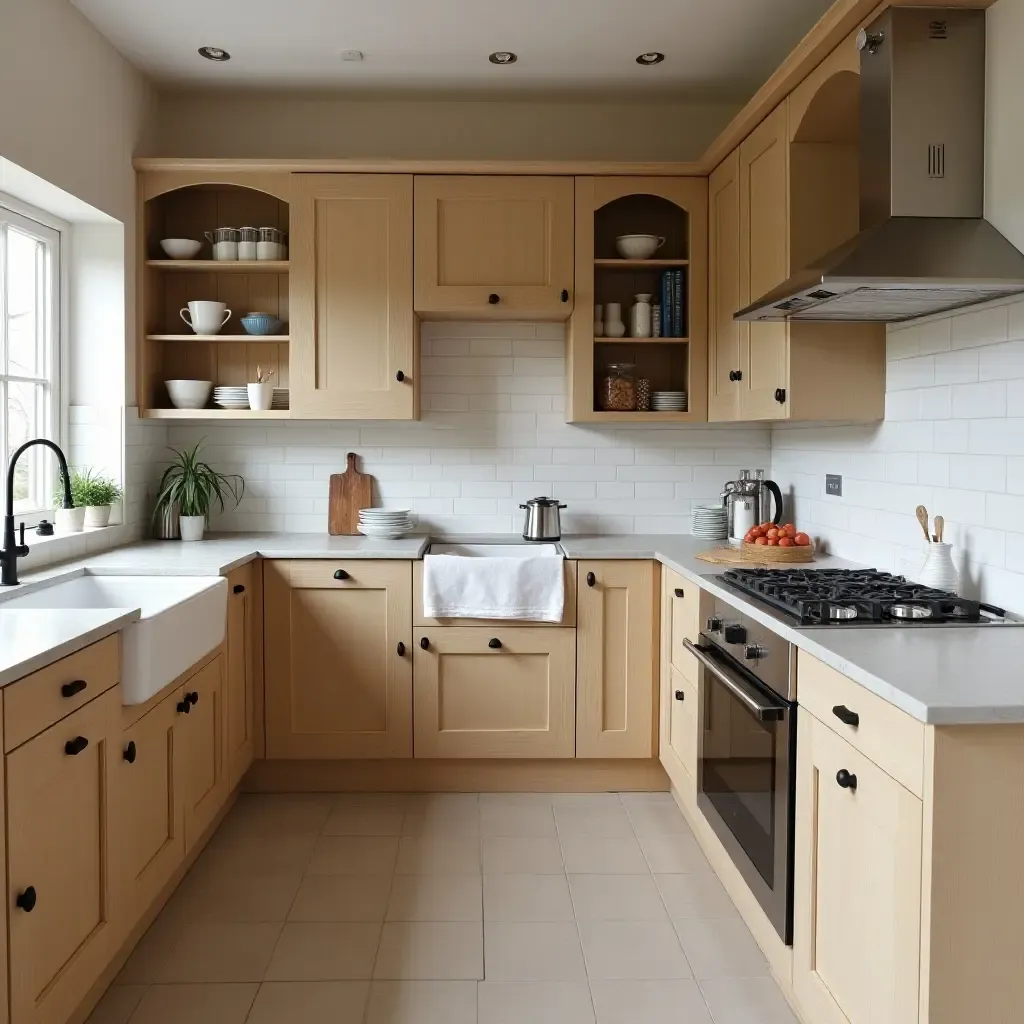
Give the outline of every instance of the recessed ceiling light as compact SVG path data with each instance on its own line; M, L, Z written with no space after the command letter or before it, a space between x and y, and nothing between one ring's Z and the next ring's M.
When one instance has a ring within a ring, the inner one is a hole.
M652 66L663 62L665 58L665 54L657 51L643 53L636 57L636 62L641 65L646 66Z
M506 51L497 51L490 54L488 58L491 63L499 65L505 65L515 63L518 58L514 52Z
M203 57L211 61L222 62L230 60L232 56L225 50L217 47L207 46L203 46L198 49L198 53Z
M364 56L362 52L358 50L342 50L340 56L343 61L356 62L362 61Z

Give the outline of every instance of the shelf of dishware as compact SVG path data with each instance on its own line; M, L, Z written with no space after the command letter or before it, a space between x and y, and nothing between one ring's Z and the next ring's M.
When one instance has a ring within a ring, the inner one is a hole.
M146 341L161 342L206 342L229 343L289 343L290 335L209 334L152 334L146 336Z
M218 260L208 259L148 259L145 266L155 269L174 271L233 273L287 273L291 263L287 260Z
M255 410L249 409L214 409L208 408L198 409L156 408L150 408L140 414L140 418L164 420L204 420L208 421L231 420L281 420L290 418L290 409Z

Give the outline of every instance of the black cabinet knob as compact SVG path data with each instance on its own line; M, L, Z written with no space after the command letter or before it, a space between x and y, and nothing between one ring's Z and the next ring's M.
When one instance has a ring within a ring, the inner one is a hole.
M743 375L741 370L731 370L729 373L729 380L733 382L737 382L742 380Z
M421 637L419 644L421 649L426 650L429 648L429 639L426 637Z
M503 646L499 638L493 638L488 641L488 647L491 649L499 649Z
M684 598L684 592L683 588L674 588L674 596L677 598Z
M346 580L350 579L350 575L345 569L339 569L334 572L333 577L336 580Z
M32 912L36 905L37 901L37 894L34 886L28 886L25 890L19 893L15 900L16 906L28 913Z
M774 398L778 403L783 404L786 402L786 389L779 388L774 391Z
M239 594L244 593L245 589L245 586L240 584L233 587L233 594Z
M832 708L832 713L841 721L847 725L855 728L859 726L859 714L851 710L844 705L837 705Z
M707 620L706 627L708 632L717 632L721 631L723 624L721 617L717 616L712 616Z
M396 371L396 380L400 383L404 382L405 378L405 373L401 370Z
M488 297L489 304L494 305L498 304L500 301L500 296L496 293L491 293Z
M587 573L586 578L586 582L589 587L594 587L596 584L596 575L592 571Z
M685 694L683 690L674 690L674 696L677 701L683 701L685 697Z
M89 740L83 736L78 736L73 739L66 742L64 748L66 755L72 756L76 756L85 750L88 746Z
M568 289L563 289L560 294L560 300L564 303L568 302L569 298L569 293Z
M857 786L857 776L844 769L840 769L836 775L836 782L840 787L845 789L856 790Z
M724 638L727 643L732 644L742 644L746 642L747 636L747 630L742 624L729 624L724 627Z
M199 701L200 696L198 692L194 691L186 694L185 699L192 706L196 705Z
M87 683L85 680L77 679L62 685L61 690L62 696L66 698L70 698L87 689Z
M189 714L191 710L191 703L186 699L177 702L176 709L179 714Z
M397 645L397 653L399 657L404 657L406 651L406 647L403 642L399 641Z
M137 756L137 749L134 741L129 741L123 752L123 759L130 764L134 764Z

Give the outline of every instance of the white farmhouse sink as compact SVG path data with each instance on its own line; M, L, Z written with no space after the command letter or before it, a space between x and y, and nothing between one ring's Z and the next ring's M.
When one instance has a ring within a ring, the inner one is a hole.
M465 543L450 543L446 544L431 544L428 553L434 555L450 555L468 557L528 558L541 556L562 557L560 549L554 544L537 543L511 544Z
M107 576L87 574L5 600L0 607L30 609L141 608L141 617L123 630L122 700L127 706L144 703L223 641L225 633L227 581L221 577L149 576Z

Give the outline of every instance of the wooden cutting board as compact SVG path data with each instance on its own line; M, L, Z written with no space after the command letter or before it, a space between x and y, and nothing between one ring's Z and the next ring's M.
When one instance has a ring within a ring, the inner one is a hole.
M347 455L347 469L343 474L331 474L329 492L329 511L328 526L330 535L358 535L359 509L372 507L372 476L359 472L356 467L357 454L350 451Z

